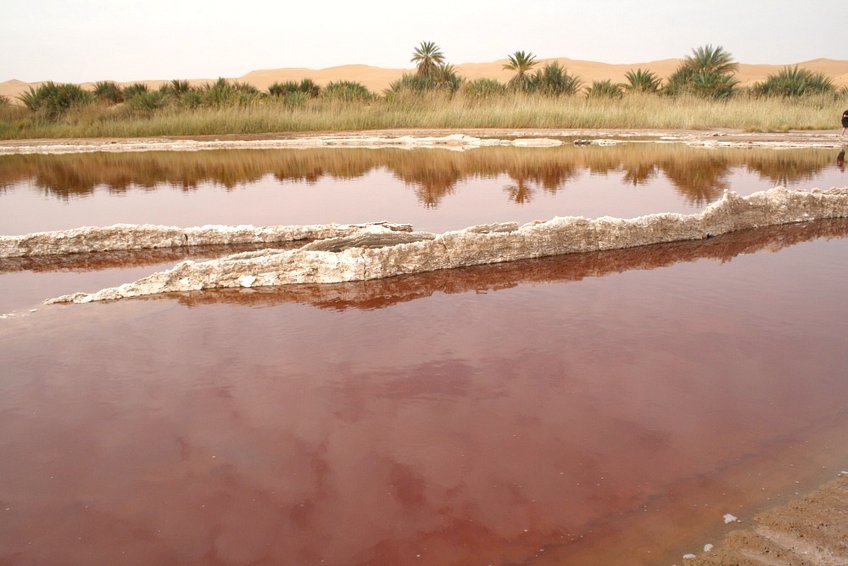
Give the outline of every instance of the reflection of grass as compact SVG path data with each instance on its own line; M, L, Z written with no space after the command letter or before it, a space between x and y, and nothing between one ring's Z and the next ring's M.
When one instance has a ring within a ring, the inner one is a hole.
M36 114L0 112L0 138L65 137L129 137L163 135L237 134L300 131L327 131L402 128L664 128L701 129L721 127L760 131L784 131L790 129L832 129L836 127L833 109L844 107L848 100L812 96L793 99L740 97L719 101L684 96L671 98L648 94L632 94L619 99L575 97L556 98L518 93L481 97L459 93L452 97L436 93L419 95L411 99L401 97L349 102L321 97L303 100L301 105L283 104L272 99L253 99L241 105L194 109L170 105L151 114L139 113L130 106L108 107L96 104L77 109L52 121L39 120Z
M360 177L375 169L385 169L414 189L423 205L437 206L442 198L452 193L459 182L474 178L492 178L505 174L511 179L509 197L517 202L527 202L537 189L553 193L561 190L584 169L596 174L619 174L626 183L637 185L663 174L689 202L703 203L717 197L726 185L726 177L731 168L745 167L778 185L809 178L834 162L835 156L827 151L718 148L709 150L684 146L667 146L651 144L624 144L610 147L507 148L501 147L482 148L467 152L454 152L437 149L341 149L275 150L139 153L102 153L59 155L21 155L0 157L0 188L27 180L60 197L89 194L98 186L106 186L112 191L121 192L131 187L152 188L165 183L188 191L207 181L232 189L271 174L280 181L314 182L324 177L347 179Z

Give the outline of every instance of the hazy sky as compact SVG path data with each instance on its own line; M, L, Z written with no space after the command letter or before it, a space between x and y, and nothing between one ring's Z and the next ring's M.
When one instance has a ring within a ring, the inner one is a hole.
M152 0L134 1L82 0L0 0L0 79L72 81L237 77L255 69L290 67L320 68L355 63L408 69L412 49L422 40L436 41L452 64L493 61L517 50L531 51L541 58L558 56L613 63L635 63L687 56L692 48L709 43L725 47L742 63L790 64L820 57L848 60L848 0L579 0L430 0L423 2L376 0Z

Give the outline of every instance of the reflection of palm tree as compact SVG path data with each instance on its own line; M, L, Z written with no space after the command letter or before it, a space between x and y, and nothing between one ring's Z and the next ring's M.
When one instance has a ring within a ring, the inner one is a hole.
M713 156L702 159L694 159L683 161L665 161L661 167L666 176L681 193L689 203L698 206L703 206L717 199L728 186L725 178L729 172L727 158Z
M643 185L647 183L651 179L655 177L657 172L656 168L653 164L645 163L638 163L628 167L626 164L624 170L623 182L634 186Z
M387 167L395 177L401 180L408 186L412 186L419 201L427 208L436 208L445 196L454 192L457 183L465 176L458 166L455 155L445 153L438 150L423 150L411 152L397 150L392 153L393 159L387 161Z
M544 159L537 161L532 160L512 162L506 166L505 171L511 179L520 179L523 184L531 180L538 187L553 195L563 188L566 182L575 176L578 166L573 160L556 158L554 159Z
M516 184L507 186L504 190L507 192L509 200L521 205L521 204L529 203L532 199L534 191L532 187L528 186L524 178L516 178Z
M450 179L432 180L425 182L418 183L406 181L415 187L414 191L419 201L427 208L437 208L444 197L454 192L455 188L456 179L452 177Z
M814 175L820 172L825 166L824 161L818 162L811 160L807 161L799 159L795 156L785 154L778 151L776 155L763 158L750 158L746 164L748 170L755 171L763 178L769 179L775 186L786 186L799 181L812 179Z

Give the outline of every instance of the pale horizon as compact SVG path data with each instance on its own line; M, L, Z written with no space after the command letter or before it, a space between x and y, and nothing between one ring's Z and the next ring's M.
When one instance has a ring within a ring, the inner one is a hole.
M831 0L808 1L799 11L797 2L778 0L763 6L724 0L699 5L668 0L600 0L591 4L571 1L531 0L520 6L502 0L454 2L435 0L415 9L382 0L316 3L291 6L260 0L234 10L231 2L188 0L179 3L156 0L110 4L94 0L6 0L0 25L0 80L76 82L188 79L240 77L254 70L289 68L316 70L349 65L364 65L393 69L411 69L411 51L422 41L435 41L452 64L491 63L517 50L531 51L540 59L560 57L611 64L629 64L683 58L694 48L705 44L721 45L743 64L789 65L816 59L848 60L848 45L843 28L848 18L848 3Z

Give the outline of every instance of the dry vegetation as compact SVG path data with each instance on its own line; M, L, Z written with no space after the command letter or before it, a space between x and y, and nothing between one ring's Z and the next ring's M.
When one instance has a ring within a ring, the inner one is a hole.
M179 107L165 108L152 113L139 113L131 109L89 105L53 119L42 119L23 108L9 105L0 109L0 138L129 137L168 135L252 134L277 132L338 131L402 128L650 128L689 129L736 128L751 131L786 131L792 129L835 129L839 123L834 110L848 105L848 97L807 97L799 99L737 97L729 100L709 100L692 96L669 98L646 94L629 95L617 100L578 97L556 98L520 93L514 93L484 100L473 100L460 95L429 94L414 100L396 101L346 102L315 100L294 107L265 99L243 106L188 109Z

